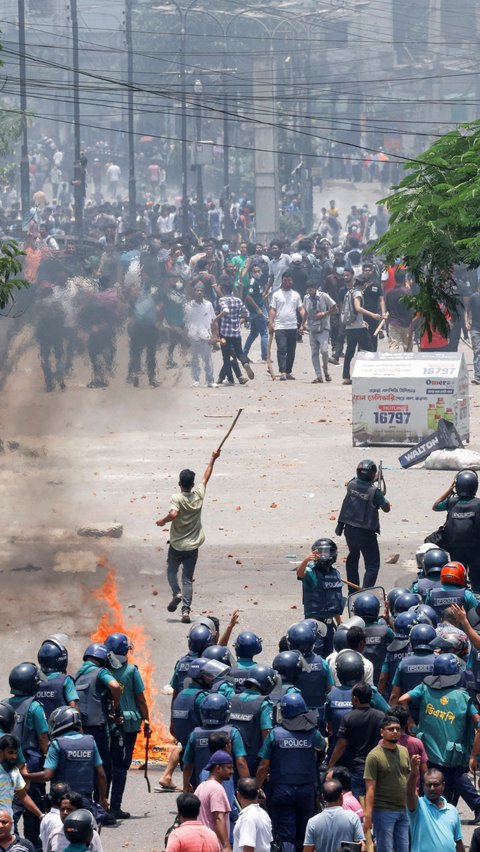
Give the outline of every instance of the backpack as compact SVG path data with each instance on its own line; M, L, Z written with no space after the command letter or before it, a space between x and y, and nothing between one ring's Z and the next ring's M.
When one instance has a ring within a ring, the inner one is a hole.
M340 316L342 324L345 326L349 325L354 322L357 314L357 312L355 309L351 291L347 291L345 295L342 307Z

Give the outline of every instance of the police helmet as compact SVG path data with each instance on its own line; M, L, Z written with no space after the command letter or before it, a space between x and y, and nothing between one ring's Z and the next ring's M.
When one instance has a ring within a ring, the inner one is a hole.
M116 632L109 635L105 640L104 644L108 651L120 656L126 656L130 650L133 650L133 644L127 635L123 633Z
M292 719L300 715L308 712L308 709L304 699L300 693L286 693L281 699L280 704L281 716L285 719Z
M199 710L201 721L203 726L220 726L226 724L228 720L230 712L230 704L227 698L222 693L213 693L207 695L200 704Z
M338 552L336 544L329 538L319 538L312 544L312 551L317 554L314 564L324 567L331 567L335 562L337 558Z
M339 652L347 648L347 634L348 630L340 626L335 632L333 636L333 646L335 651Z
M410 592L405 592L400 595L397 598L394 605L394 614L396 615L403 612L407 612L410 608L416 606L421 602L421 598L417 594Z
M436 549L436 545L431 542L426 542L419 546L415 554L416 558L417 568L423 571L424 567L424 559L427 552L431 550Z
M31 662L23 662L12 669L9 675L9 683L10 689L13 695L21 695L30 696L35 694L41 681L40 673L36 665Z
M380 609L380 601L375 595L369 592L364 592L355 596L353 603L353 610L354 614L364 619L366 623L375 621L378 617Z
M303 670L300 653L295 650L291 650L281 652L275 656L272 664L274 669L279 673L282 678L293 684L297 681L300 675Z
M53 672L61 672L65 673L68 665L68 651L61 643L54 639L48 637L41 645L37 655L38 662L43 673L47 674Z
M67 816L63 824L63 830L68 842L72 844L77 843L83 843L87 845L91 843L93 836L93 832L96 827L96 823L94 818L90 811L82 808L74 811Z
M409 609L408 612L415 612L418 624L431 624L435 629L438 624L438 616L435 610L430 606L426 604L420 604L416 606Z
M398 596L403 593L408 591L408 589L396 587L392 589L387 593L387 599L389 607L390 612L393 612L395 602Z
M103 666L105 666L109 663L108 657L108 653L107 649L104 644L98 643L92 643L86 648L83 656L83 660L87 660L89 658L93 658L98 661L102 663Z
M68 706L62 706L53 710L48 719L48 727L49 735L51 739L55 738L68 731L79 731L81 728L81 716L80 711L76 708Z
M432 642L432 648L441 650L443 654L453 654L463 660L467 659L469 652L469 644L466 635L462 632L450 632L446 631L436 635L435 638Z
M203 672L208 661L204 658L199 658L193 660L190 664L187 674L192 680L202 680L203 676Z
M449 561L441 570L440 577L442 584L448 584L461 587L465 587L467 583L467 573L463 563L456 561Z
M374 461L368 459L364 459L357 464L356 474L357 478L361 480L367 481L372 483L376 477L377 471L377 466Z
M433 676L450 676L459 674L461 670L458 658L453 653L444 653L435 656L433 667Z
M430 550L425 554L424 563L424 572L425 576L430 576L434 574L439 574L444 565L448 563L449 559L448 553L442 548L437 547Z
M410 634L410 642L412 651L419 650L426 650L431 651L432 647L431 643L436 639L436 632L433 626L426 624L417 624L412 627Z
M15 725L16 718L16 714L14 708L6 701L2 701L0 704L0 727L4 733L11 733Z
M201 658L207 662L203 669L202 676L203 674L203 679L210 683L221 678L225 678L230 670L229 666L215 659Z
M216 645L209 645L202 653L202 657L212 660L216 660L223 663L229 667L232 665L232 660L230 652L227 646L215 644Z
M408 611L399 613L394 619L394 632L397 637L408 637L413 626L418 624L416 613Z
M273 667L257 664L247 670L248 673L244 680L244 685L248 688L250 684L258 687L263 695L267 695L272 691L276 684L277 674Z
M335 659L335 667L338 680L342 686L353 686L364 679L365 673L364 663L361 654L353 650L347 649L340 652Z
M472 498L476 495L478 487L478 478L477 474L474 470L467 469L459 471L455 479L455 489L456 493L459 497L468 499Z
M316 632L308 622L299 622L290 626L286 634L288 645L291 650L298 650L303 654L311 652L314 646L316 638Z
M209 629L209 628L202 624L195 624L191 629L188 636L188 646L190 651L195 653L202 654L206 647L213 644L213 635Z
M251 631L242 631L237 637L234 644L234 647L237 657L248 659L253 659L254 656L262 652L262 641L260 637Z

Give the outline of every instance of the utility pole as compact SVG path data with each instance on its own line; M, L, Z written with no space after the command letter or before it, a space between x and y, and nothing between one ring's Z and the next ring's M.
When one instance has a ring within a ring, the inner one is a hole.
M223 232L224 238L228 241L230 237L230 187L229 164L229 127L228 100L226 76L227 61L226 44L225 40L225 49L223 59L223 183L224 211ZM224 37L226 41L226 33Z
M70 0L71 17L72 21L73 85L74 127L74 181L75 234L77 238L78 249L83 249L83 218L84 196L84 177L81 162L80 129L80 103L79 80L79 50L78 27L77 0Z
M128 191L129 203L129 224L131 228L135 228L136 222L136 191L135 166L134 112L133 67L132 13L132 0L126 0L125 13L126 35L126 40L128 57L127 62L127 103L128 125L128 149L129 171Z
M25 0L18 0L19 42L19 65L20 87L20 108L22 119L22 136L20 170L21 200L23 222L27 223L30 209L30 181L28 147L28 131L26 109L27 111L26 78L26 53L25 30Z
M188 163L187 140L187 119L186 86L185 64L186 56L186 46L185 17L180 11L181 17L181 27L180 73L181 91L181 131L182 153L182 237L187 237L189 233L188 210L188 180L187 171Z
M197 204L196 203L197 210L196 229L198 234L203 237L205 234L205 213L203 183L203 170L201 160L202 114L202 97L203 87L201 81L197 79L194 84L194 90L197 100L196 106L197 110L196 121L195 159L196 167L197 186L196 190Z

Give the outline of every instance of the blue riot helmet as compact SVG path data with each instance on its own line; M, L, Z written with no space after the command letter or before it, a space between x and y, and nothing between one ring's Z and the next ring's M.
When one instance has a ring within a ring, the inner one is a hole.
M461 670L459 661L456 655L449 653L445 653L435 656L433 667L433 676L450 676L460 674Z
M50 715L48 720L49 736L53 739L69 731L80 731L82 724L80 711L76 708L68 706L62 706L56 708Z
M394 620L394 632L397 637L408 637L413 626L419 623L415 614L417 613L408 611L409 612L402 612L397 615Z
M358 479L372 483L374 482L377 472L377 466L374 461L368 459L364 459L357 465L356 474Z
M476 495L478 488L478 478L477 473L473 470L465 469L458 472L455 479L455 491L459 498L466 499L472 499Z
M335 632L333 636L333 646L335 651L339 652L347 648L347 636L348 630L340 626Z
M106 639L104 644L108 652L109 664L113 669L117 669L127 662L128 656L128 652L134 648L133 644L126 634L117 632L109 635Z
M213 635L208 627L202 624L194 624L191 629L188 636L188 646L190 651L194 653L202 654L206 647L213 644Z
M429 624L417 624L412 627L410 634L410 642L412 651L423 650L432 651L431 643L436 639L436 630Z
M209 645L202 653L202 657L207 659L216 660L230 667L232 666L232 660L230 652L227 646L220 645Z
M16 714L14 708L6 701L2 701L0 704L0 727L3 732L8 734L12 732L14 728L16 720Z
M61 672L65 673L68 665L68 652L65 646L53 638L48 638L42 642L37 655L38 662L43 673L48 674L54 672Z
M329 538L324 537L316 540L312 546L312 552L316 553L315 565L319 567L329 569L336 561L338 553L336 544Z
M350 649L345 649L339 653L335 659L335 667L338 680L342 686L353 686L364 679L365 675L364 661L360 653Z
M425 555L423 568L425 577L440 575L441 570L449 561L449 555L444 549L436 547L437 548L430 549Z
M23 662L12 669L9 675L9 683L10 689L13 695L22 696L32 696L36 693L41 681L39 670L35 664L31 662Z
M438 616L433 607L426 604L420 604L409 609L408 612L415 612L418 624L431 624L435 629L438 625Z
M311 624L304 621L293 624L288 630L286 634L288 645L291 650L297 650L304 654L310 654L315 644L316 637L316 633Z
M308 712L307 706L301 694L299 693L286 693L281 699L280 704L281 716L285 719L292 719L304 713Z
M380 600L373 594L367 591L357 595L354 599L352 608L354 614L362 618L367 624L376 621L378 618L380 610Z
M267 695L272 691L276 684L277 680L277 673L273 667L257 664L248 669L244 682L245 687L250 688L252 685L259 688L262 695Z
M91 643L85 650L83 656L83 660L92 659L103 667L107 666L109 661L108 657L108 653L107 649L104 644L98 643Z
M389 607L390 612L393 612L395 602L398 596L403 593L409 591L407 589L396 587L392 589L387 593L387 599Z
M204 727L213 726L220 726L226 724L228 720L230 712L230 704L227 698L222 693L213 693L206 696L200 704L199 711L202 724Z
M251 631L242 631L237 637L234 644L234 647L237 657L247 659L253 659L253 657L262 652L262 640L256 634Z
M272 664L274 669L278 672L280 676L288 682L294 684L298 679L303 670L300 652L293 650L281 652L275 656Z
M399 613L406 612L412 607L417 606L421 601L420 597L416 594L411 592L405 592L400 595L397 598L394 605L394 615L398 615Z
M203 672L208 661L204 658L198 658L193 660L190 664L187 674L192 680L198 681L202 681L203 677Z
M89 847L93 837L93 833L97 826L93 815L86 809L78 809L69 814L65 819L63 826L63 830L69 844L84 844Z

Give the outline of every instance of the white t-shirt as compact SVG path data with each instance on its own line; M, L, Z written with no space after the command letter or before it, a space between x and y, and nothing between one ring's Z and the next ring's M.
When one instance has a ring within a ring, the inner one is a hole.
M270 852L272 839L273 840L271 819L266 812L259 805L255 803L248 806L242 810L235 824L233 835L233 852L243 852L244 846L250 846L257 852Z
M51 837L50 844L48 848L49 852L63 852L70 845L70 841L66 837L63 830L63 824L62 829ZM87 849L90 852L103 852L103 847L97 830L93 830L93 839Z
M268 271L269 277L273 275L272 292L274 292L281 287L281 276L284 271L290 267L291 263L291 259L289 255L285 254L281 254L279 258L270 260L268 266Z
M118 182L120 178L121 170L119 166L115 164L111 164L107 170L107 177L108 181L113 182Z
M193 340L207 340L212 336L211 323L215 316L214 308L210 301L204 299L199 303L194 300L188 302L185 307L184 321L188 336Z
M274 321L274 330L296 329L298 324L297 315L297 310L302 307L302 300L300 294L294 290L288 290L279 289L273 293L270 306L276 310L276 315Z

